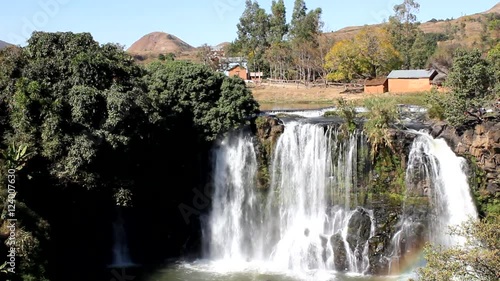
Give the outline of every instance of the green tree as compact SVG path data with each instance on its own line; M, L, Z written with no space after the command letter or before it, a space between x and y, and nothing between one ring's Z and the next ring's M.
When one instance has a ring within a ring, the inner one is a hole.
M316 56L318 55L316 51L319 45L319 38L323 24L321 20L321 16L322 12L321 7L308 12L305 2L302 0L295 0L290 29L290 40L294 60L300 80L307 82L312 80L315 78L315 74L314 68Z
M427 64L429 59L435 52L437 48L437 41L435 37L431 34L430 35L426 34L421 31L420 30L417 34L415 41L410 52L410 62L411 68L416 69L420 69L427 68Z
M492 96L492 88L494 82L492 70L487 60L483 58L481 52L478 50L469 51L464 49L458 49L455 54L453 65L446 81L446 86L451 89L450 102L445 113L446 118L452 125L461 125L467 118L469 114L480 118L477 112L481 106L483 106L487 99Z
M289 27L286 21L286 8L283 0L277 1L273 0L271 8L269 37L268 40L270 44L265 56L270 68L269 73L270 78L286 79L286 70L290 67L290 59L291 61L289 44L285 40Z
M403 3L394 6L394 10L395 14L389 18L388 29L392 36L393 40L393 44L400 53L403 59L402 68L405 69L410 69L411 65L411 49L415 41L418 31L418 22L415 13L419 11L420 5L414 0L404 0Z
M271 14L269 22L270 23L269 34L269 40L270 44L275 44L282 43L286 36L288 32L288 25L286 21L286 8L283 0L273 0L271 8Z
M213 140L225 132L245 124L250 116L254 115L258 110L258 104L252 97L251 92L247 89L244 81L239 78L232 77L230 78L220 73L215 73L205 66L183 61L176 61L168 63L154 63L149 66L145 78L150 106L148 111L154 123L164 127L173 122L195 129L199 137L203 140Z
M21 142L33 149L34 154L53 162L50 169L51 174L62 182L77 182L87 187L94 187L99 176L97 171L90 169L89 163L95 160L99 150L108 144L114 147L127 144L134 128L126 124L131 117L127 112L134 112L134 102L141 98L141 91L137 83L140 79L141 71L133 62L132 58L119 46L111 44L100 45L92 39L91 34L55 33L46 33L38 32L33 34L23 52L26 62L9 95L12 101L10 119L14 134L8 142Z
M269 45L268 39L269 29L270 28L269 17L264 9L260 8L259 4L255 1L247 0L245 5L245 9L237 26L237 32L238 36L236 42L237 45L241 46L241 51L248 60L248 66L251 71L262 71L268 69L264 55Z
M100 227L109 222L108 216L113 204L127 205L138 195L141 202L148 202L148 213L164 213L163 205L177 206L190 189L198 184L196 173L202 169L202 158L213 140L230 130L247 123L258 110L258 105L241 79L227 77L203 65L178 61L155 62L145 69L134 63L133 58L124 51L122 46L111 44L100 45L87 33L56 33L34 32L26 47L0 52L0 87L2 132L0 169L6 172L10 165L17 168L16 182L22 183L16 195L16 213L19 223L18 237L22 247L19 270L24 273L17 280L47 280L50 271L61 275L76 270L72 256L87 260L96 255L106 256L109 249L101 237L88 236L87 230ZM174 182L181 182L190 188L167 189L163 187L165 174ZM7 194L6 183L0 185L0 209L4 208L4 200ZM83 241L75 251L71 246L75 240ZM46 249L53 249L58 255L49 255ZM156 232L155 223L150 223L151 231ZM0 179L5 183L6 176L0 172ZM151 161L152 156L167 161ZM175 204L164 204L165 197ZM50 242L50 237L56 237L57 243ZM92 253L85 252L85 248L92 248ZM101 280L90 276L87 280Z
M465 237L465 244L447 248L428 245L424 252L427 263L426 266L418 270L418 274L421 280L437 281L460 280L495 281L500 279L500 243L498 238L500 235L500 218L498 214L493 214L490 217L481 221L469 221L463 224L459 227L455 227L450 230L450 234Z
M290 32L291 37L300 37L301 35L302 23L304 20L307 14L307 9L306 4L304 0L295 0L294 5L291 21Z
M488 60L492 68L493 77L494 81L495 89L494 88L496 98L500 98L500 43L496 43L498 44L488 52Z
M325 68L329 69L331 74L328 76L330 80L350 80L354 78L375 77L389 73L393 69L397 67L400 63L399 53L394 48L390 41L390 37L387 31L381 28L365 28L356 35L354 39L337 42L331 49L326 58Z

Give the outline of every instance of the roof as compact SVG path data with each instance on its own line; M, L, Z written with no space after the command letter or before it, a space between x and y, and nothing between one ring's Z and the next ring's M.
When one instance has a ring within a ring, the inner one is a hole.
M246 69L246 67L244 65L236 64L231 66L228 68L228 71L232 70L238 67L240 67Z
M392 79L400 79L419 78L427 78L432 79L437 73L437 71L433 69L429 70L393 70L387 77L387 78Z
M365 81L365 86L377 86L384 85L386 83L387 79L386 77L378 77L380 78L376 78L368 80Z

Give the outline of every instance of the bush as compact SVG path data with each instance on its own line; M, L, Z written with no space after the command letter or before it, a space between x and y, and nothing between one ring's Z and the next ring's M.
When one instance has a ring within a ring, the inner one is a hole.
M389 133L390 125L398 121L398 114L399 116L397 105L393 100L389 100L372 98L370 99L366 99L364 103L368 111L365 116L368 119L364 125L366 134L371 146L372 157L374 160L381 147L389 147L392 151L393 147Z
M448 94L444 93L440 93L436 90L432 90L426 97L425 102L426 100L426 105L428 109L427 114L429 118L437 120L444 120L445 118L445 114L446 102L448 98Z
M452 90L445 114L446 120L453 125L460 125L464 123L468 115L472 115L480 109L491 96L494 82L493 75L489 62L483 58L480 50L467 51L469 50L460 49L455 52L455 57L452 68L447 78L446 85Z
M500 215L494 214L480 221L470 220L459 227L452 228L449 234L463 236L466 241L464 245L447 248L439 246L433 247L429 245L425 248L424 254L427 262L426 266L418 270L419 280L434 281L463 280L478 281L496 281L500 279L500 239Z
M337 101L337 108L338 116L339 116L344 119L345 123L342 125L343 129L347 130L348 132L352 132L356 130L356 126L355 119L357 115L356 108L353 103L352 101L347 101L347 100L343 98L339 98Z

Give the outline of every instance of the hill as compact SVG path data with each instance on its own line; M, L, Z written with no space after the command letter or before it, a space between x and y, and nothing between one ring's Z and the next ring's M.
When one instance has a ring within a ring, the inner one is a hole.
M153 32L144 36L130 46L127 51L132 54L146 55L151 54L159 54L178 53L190 51L194 49L192 46L175 36L167 33L161 32Z
M0 40L0 49L4 48L5 47L12 45L11 44L4 41Z
M485 14L492 13L496 13L500 14L500 2L498 3L497 3L494 7L489 10L483 13Z
M495 19L500 19L500 2L489 10L481 13L465 16L455 19L433 19L427 22L421 23L419 26L424 33L436 33L445 35L448 40L440 42L438 44L451 44L459 42L471 46L483 42L485 38L498 39L500 36L499 30L489 30L487 25ZM144 63L157 59L160 54L174 53L175 59L182 60L199 61L199 53L203 52L202 47L195 48L177 37L168 33L160 32L153 32L144 36L130 46L127 51L138 61ZM336 31L324 34L335 41L352 38L364 27L379 27L384 24L373 24L375 25L355 26L346 27ZM223 42L215 46L212 46L212 51L221 52L231 43L227 42Z
M448 35L453 34L456 36L452 36L456 41L459 36L460 38L460 42L464 43L468 45L478 44L481 40L489 21L491 20L493 15L498 14L496 17L500 17L500 2L486 12L465 16L455 19L449 19L443 20L434 19L420 24L420 29L425 33L440 33ZM364 27L377 27L383 24L376 24L374 25L356 26L346 27L334 32L328 33L335 41L352 38ZM448 43L453 43L451 39Z

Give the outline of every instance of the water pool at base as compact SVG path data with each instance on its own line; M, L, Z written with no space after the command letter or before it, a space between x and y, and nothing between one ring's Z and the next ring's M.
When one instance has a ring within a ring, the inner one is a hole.
M406 281L416 277L414 273L401 274L397 276L373 276L354 274L345 274L327 270L317 270L304 272L300 273L296 272L278 271L268 270L265 263L232 264L227 262L209 262L202 261L191 263L178 263L167 267L158 271L154 274L148 277L145 281L238 281L387 281Z

